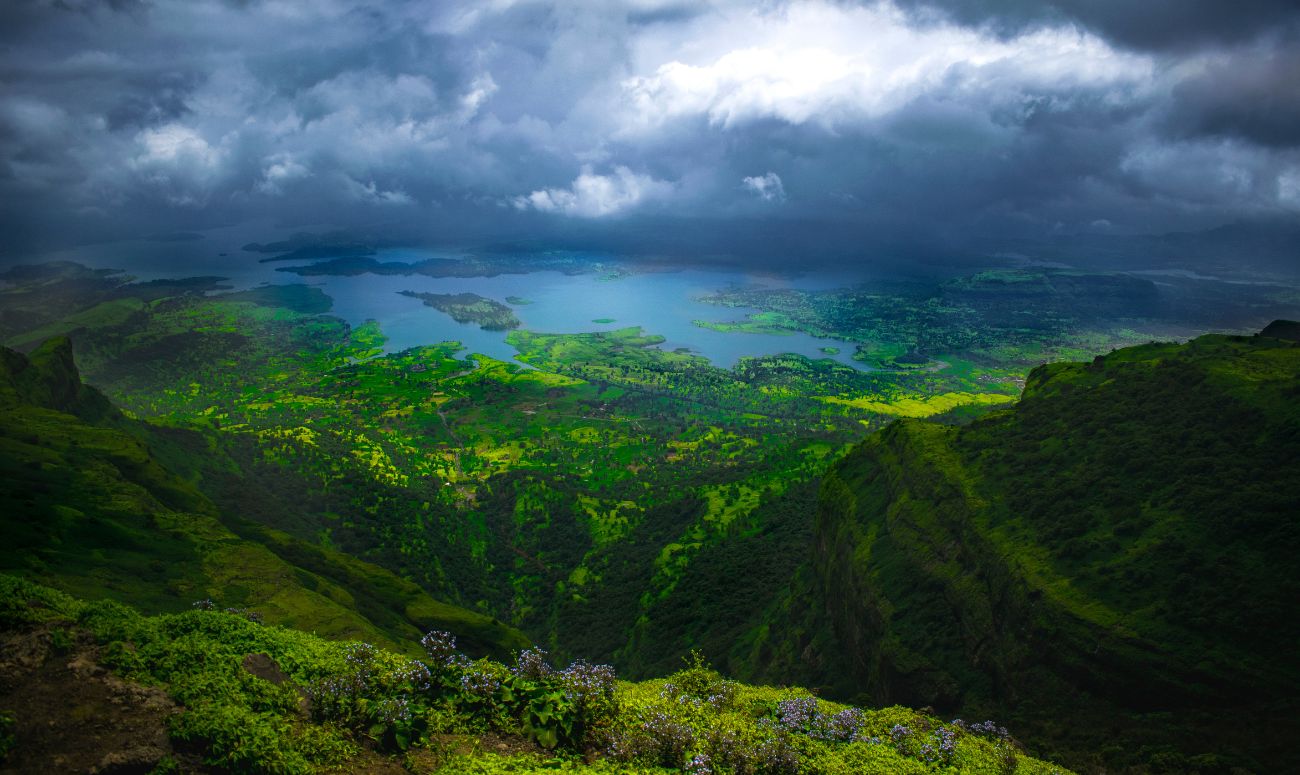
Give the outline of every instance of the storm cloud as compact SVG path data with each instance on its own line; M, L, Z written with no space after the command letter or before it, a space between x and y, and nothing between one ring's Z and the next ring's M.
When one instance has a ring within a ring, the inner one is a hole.
M1296 222L1300 210L1300 10L1281 0L1033 3L1019 0L899 0L898 4L825 2L697 3L645 0L582 4L499 0L467 3L340 0L16 0L0 9L0 222L8 254L63 243L266 220L291 228L303 224L382 229L409 238L460 243L512 239L733 255L764 248L798 256L853 251L873 242L957 244L974 239L1079 233L1141 233L1213 227L1242 220Z

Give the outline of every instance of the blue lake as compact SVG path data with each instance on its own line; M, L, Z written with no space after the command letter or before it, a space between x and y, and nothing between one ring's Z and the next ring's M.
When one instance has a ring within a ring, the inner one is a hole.
M142 280L210 275L228 278L227 284L239 290L265 284L303 283L319 287L334 300L331 313L354 325L375 319L388 337L388 352L443 341L460 341L466 348L464 355L478 353L515 363L516 350L505 341L507 332L484 331L476 325L458 323L445 314L399 292L473 293L505 303L507 297L522 297L532 303L511 306L527 330L550 333L578 333L639 326L646 332L664 336L664 349L686 348L723 367L732 367L741 357L787 353L831 359L861 369L865 366L852 360L853 343L801 334L775 335L716 331L696 326L694 320L735 321L756 310L718 306L698 301L701 295L734 286L787 287L813 289L851 284L851 279L824 275L782 276L708 267L635 272L611 278L593 273L570 275L552 271L469 278L369 275L345 277L304 277L276 270L286 263L259 263L260 255L239 250L236 234L223 239L210 233L201 239L184 242L135 241L79 248L42 256L42 260L73 260L93 267L121 269ZM409 249L387 249L375 256L382 261L412 262L434 257L457 257L454 253ZM615 257L600 257L605 266L618 263ZM839 348L835 356L821 352L823 347Z

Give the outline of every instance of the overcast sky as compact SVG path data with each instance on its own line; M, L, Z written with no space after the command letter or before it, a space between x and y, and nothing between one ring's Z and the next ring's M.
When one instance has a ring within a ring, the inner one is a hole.
M279 223L375 227L451 241L532 238L557 244L615 236L623 247L668 245L724 253L752 249L745 235L778 235L785 251L837 234L846 242L1198 229L1241 220L1300 222L1300 5L1290 0L900 0L896 3L804 2L717 3L640 0L564 3L499 0L467 3L340 0L4 0L0 15L0 225L9 252L62 241L201 228L267 218Z

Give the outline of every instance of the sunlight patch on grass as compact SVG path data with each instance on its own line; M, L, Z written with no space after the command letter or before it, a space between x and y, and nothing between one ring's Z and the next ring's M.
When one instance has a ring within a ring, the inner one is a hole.
M818 400L828 403L845 406L878 414L910 418L925 418L940 414L961 406L981 405L988 406L1009 403L1015 400L1014 396L996 393L971 393L958 391L918 397L904 397L889 399L878 397L869 397L847 398L836 396L817 396Z

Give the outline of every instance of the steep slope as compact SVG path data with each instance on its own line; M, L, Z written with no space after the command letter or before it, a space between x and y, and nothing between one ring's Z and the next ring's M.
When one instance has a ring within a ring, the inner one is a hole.
M541 650L522 651L510 666L489 659L469 660L446 633L432 634L419 660L363 644L330 642L292 629L258 624L215 610L146 617L113 600L88 602L0 573L0 773L61 772L236 773L290 775L317 773L587 773L591 775L692 773L918 775L941 771L985 775L1070 775L1058 766L1030 757L997 726L951 722L905 708L862 709L819 700L805 689L746 686L726 680L695 655L670 676L638 683L620 682L612 668L578 661L558 670Z
M55 337L27 356L0 347L0 522L6 539L0 549L0 567L89 598L110 596L155 611L178 611L203 598L219 605L251 609L270 621L315 631L327 637L371 639L397 649L411 650L423 632L431 628L452 629L474 651L502 654L528 643L519 633L486 617L432 599L416 585L377 567L221 512L192 485L159 463L146 443L151 428L122 416L98 391L81 383L67 339Z
M855 689L877 702L901 702L1008 718L1042 750L1084 770L1130 766L1214 771L1231 766L1295 771L1300 763L1293 747L1300 678L1294 605L1300 594L1295 558L1300 546L1300 345L1280 338L1205 336L1184 345L1154 344L1117 351L1087 364L1060 362L1033 371L1020 404L960 429L901 420L861 445L832 470L823 485L809 592L824 602L808 632L828 627L852 677L826 683Z

